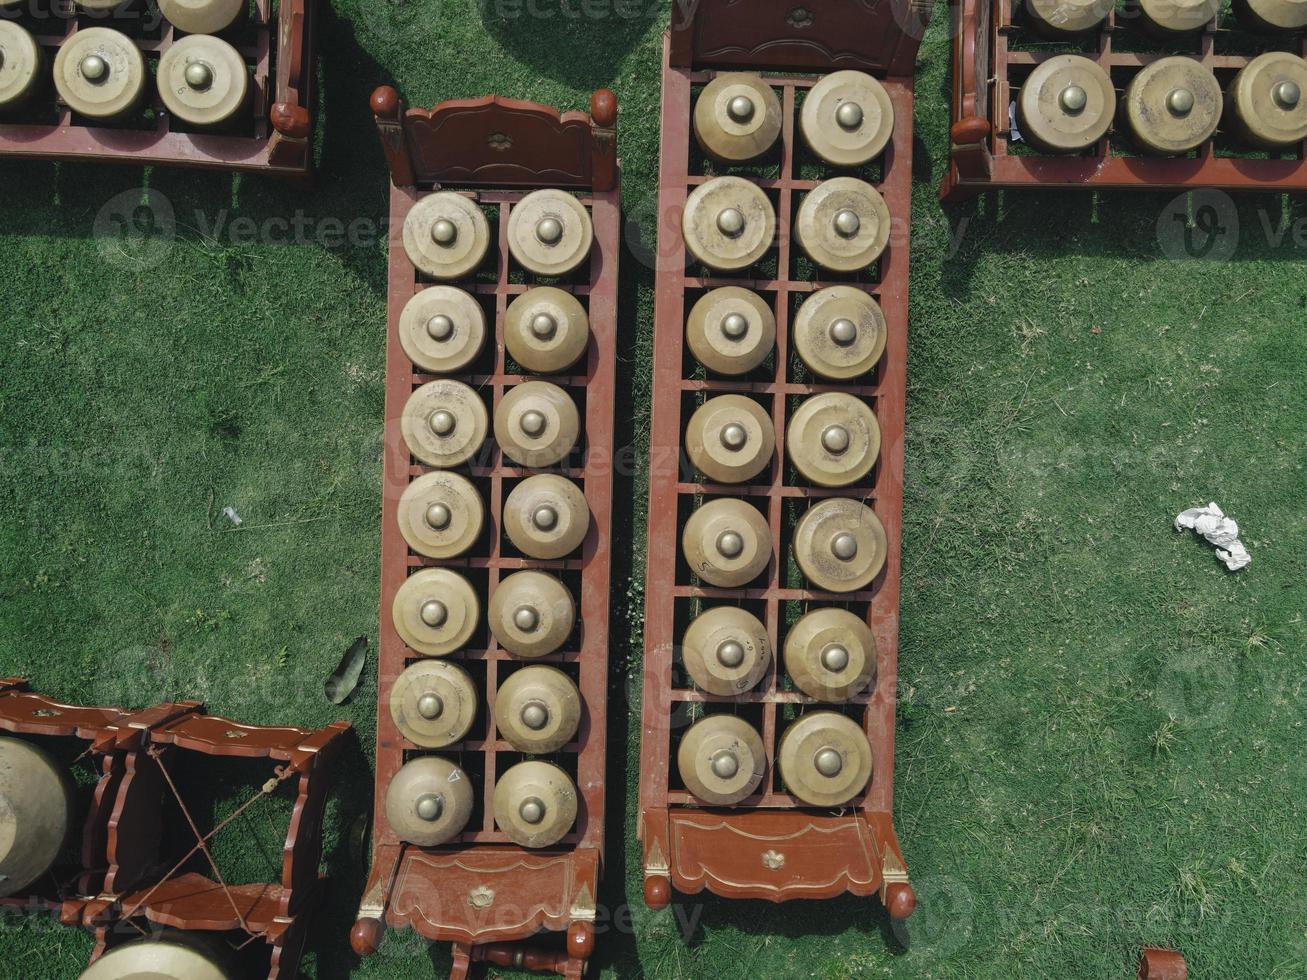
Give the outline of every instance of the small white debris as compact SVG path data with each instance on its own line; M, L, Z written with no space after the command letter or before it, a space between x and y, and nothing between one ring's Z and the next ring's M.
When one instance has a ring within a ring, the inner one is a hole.
M1010 142L1021 142L1023 138L1018 126L1017 117L1017 103L1014 101L1009 104Z
M1180 531L1192 529L1216 547L1218 557L1230 571L1238 571L1251 563L1251 556L1239 539L1239 527L1233 519L1227 517L1216 503L1212 502L1205 507L1191 508L1179 514L1175 520L1175 530Z
M242 519L232 506L227 506L222 509L222 514L232 522L235 526L239 526L243 523Z

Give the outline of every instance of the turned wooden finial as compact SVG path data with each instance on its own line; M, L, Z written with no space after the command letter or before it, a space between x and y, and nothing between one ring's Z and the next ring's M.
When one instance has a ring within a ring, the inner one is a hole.
M909 884L900 882L887 884L884 903L887 912L891 918L901 920L908 918L916 908L916 898L915 893Z
M373 93L370 99L370 107L376 117L390 121L398 121L401 108L401 102L399 94L393 86L384 85L377 88Z
M1141 957L1138 972L1138 980L1187 980L1188 975L1186 962L1181 954L1176 951L1154 947L1144 947L1141 951Z
M359 918L351 929L350 938L351 947L358 956L369 956L376 952L380 944L384 930L384 925L381 920L374 918Z
M656 911L666 908L671 902L671 891L670 880L666 877L659 875L650 875L644 879L644 897L646 905L652 910Z
M576 959L586 960L592 955L595 943L595 928L593 922L575 921L568 927L566 946L568 955Z
M950 139L953 144L961 146L986 143L992 130L989 121L978 117L973 116L961 119L952 125L950 132Z
M591 101L591 115L595 124L606 128L611 128L616 124L618 111L618 104L616 95L610 90L606 88L600 88L593 93Z
M306 139L311 133L311 117L307 108L289 103L275 103L269 111L269 119L274 129L285 136L298 139Z

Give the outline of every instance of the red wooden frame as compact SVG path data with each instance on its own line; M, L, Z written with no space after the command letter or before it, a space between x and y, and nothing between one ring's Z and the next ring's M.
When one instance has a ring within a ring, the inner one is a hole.
M69 738L87 742L85 751L100 773L81 829L80 866L56 870L53 891L34 885L26 894L0 899L0 906L59 914L70 902L74 908L80 897L95 895L104 890L110 862L110 832L124 783L130 781L137 755L145 748L150 730L198 708L198 702L166 704L135 713L120 708L78 706L59 702L31 690L26 680L12 678L0 680L0 730L29 737L36 741ZM123 867L133 877L143 870L137 845L144 842L121 836L114 846L124 846Z
M363 956L376 950L385 926L412 927L428 938L454 942L454 977L464 977L473 961L514 962L579 978L593 947L596 891L603 857L604 791L617 290L620 231L615 97L605 89L595 93L589 115L496 97L447 101L430 110L405 109L394 89L382 87L371 102L391 173L387 374L375 812L372 871L352 935L353 948ZM520 558L501 550L503 501L515 480L536 471L512 465L493 444L461 470L485 489L488 529L469 554L455 560L432 561L409 550L396 521L398 500L412 479L430 470L412 457L402 438L399 418L412 391L432 378L410 362L396 336L401 312L413 295L430 284L409 262L401 235L407 212L429 191L453 186L497 215L494 276L457 283L485 303L494 327L493 360L480 373L455 376L485 393L490 415L506 390L527 379L508 372L502 321L508 303L536 283L511 259L507 243L508 214L528 190L543 187L574 189L594 220L594 246L586 270L558 284L588 304L592 343L586 356L567 376L547 376L582 404L582 453L548 470L581 482L591 514L591 528L578 555L552 562ZM504 574L527 567L560 573L579 604L580 642L539 660L572 670L585 705L579 735L555 759L575 775L581 804L576 826L556 847L532 851L515 846L494 824L491 802L496 774L514 752L495 730L492 709L502 669L516 661L482 626L486 646L457 652L448 659L485 670L486 703L468 740L436 753L456 760L480 783L481 819L450 845L426 849L401 842L386 822L384 796L390 781L409 755L419 754L397 731L389 710L390 689L407 664L419 659L394 631L390 610L396 592L412 570L433 565L459 569L489 594ZM522 944L541 930L567 931L564 951ZM489 906L468 899L473 890L494 895Z
M750 21L728 21L734 0L716 0L673 20L663 73L660 238L656 299L639 833L642 844L645 900L653 909L666 906L676 891L779 901L877 893L894 918L903 920L916 904L892 824L893 757L899 593L913 106L912 62L929 9L886 4L752 3ZM709 178L692 155L690 121L695 90L713 78L715 69L860 68L881 77L895 109L895 129L875 182L894 216L890 243L873 276L845 281L877 297L887 320L886 352L874 372L858 385L815 383L794 378L788 328L798 301L833 282L804 277L790 229L801 196L821 182L803 177L796 105L818 77L763 76L781 97L784 121L776 176L752 177L779 204L775 278L731 278L688 267L679 221L689 190ZM877 679L871 689L850 701L872 743L874 776L868 790L837 812L807 807L780 788L773 763L784 714L816 703L782 686L775 661L757 688L734 698L715 697L675 682L676 631L697 599L742 600L761 615L774 651L783 645L784 612L798 604L838 605L865 614L878 643ZM867 589L843 596L814 590L787 578L789 509L832 496L866 498L886 528L889 549L885 569ZM884 439L879 461L865 485L830 491L795 482L784 460L787 412L796 396L842 390L863 397L874 407ZM733 807L705 807L673 782L672 741L678 716L701 704L758 715L768 764L761 792ZM719 379L698 371L683 350L686 313L694 293L724 285L745 286L773 300L778 333L773 376L764 380ZM770 403L777 448L769 469L745 486L697 483L679 470L684 425L695 401L723 392L748 393ZM683 517L703 493L740 497L760 502L772 533L773 558L762 584L739 590L694 584L678 554ZM727 55L695 46L728 30L748 37Z
M340 721L317 730L246 725L204 714L198 702L165 703L139 712L65 705L30 691L24 680L0 680L0 728L34 738L73 737L86 741L102 772L83 826L81 869L75 880L52 895L38 893L1 900L2 905L57 914L64 924L85 926L96 934L92 963L115 944L149 931L147 923L193 932L229 932L243 929L265 941L268 949L268 980L296 978L311 913L321 892L322 819L332 766L352 726ZM262 759L276 764L273 784L294 778L297 795L283 850L281 882L223 885L195 872L166 871L171 856L161 853L161 832L167 768L182 760L192 767L220 757Z
M313 38L318 0L280 0L274 22L271 0L254 0L249 19L224 32L245 58L252 72L250 106L241 113L250 117L245 133L174 130L172 119L148 81L154 118L135 124L98 125L77 119L66 105L57 102L53 84L48 84L26 104L0 118L0 158L11 157L169 165L261 172L292 177L306 177L312 166L312 113L316 87ZM33 31L47 65L52 63L58 48L78 30L79 20L69 9L49 18L63 30L52 32ZM158 32L133 38L148 59L162 55L180 34L164 19ZM99 18L86 23L114 27L113 21Z
M1228 190L1307 191L1307 140L1292 153L1276 157L1248 148L1231 148L1222 143L1222 132L1188 156L1172 158L1140 155L1129 146L1129 135L1115 126L1087 154L1061 156L1009 151L1009 107L1025 75L1039 62L1056 54L1081 53L1103 66L1121 93L1138 70L1164 54L1116 49L1113 41L1125 32L1145 36L1140 27L1126 25L1116 9L1110 12L1101 29L1083 43L1025 44L1030 32L1013 18L1013 0L953 0L952 13L955 32L949 170L939 189L942 201L965 201L986 190L1028 187L1107 189L1172 189L1217 188ZM1260 51L1277 45L1277 38L1263 38L1257 51L1240 50L1239 36L1214 21L1189 41L1173 41L1166 54L1184 49L1216 73L1223 86ZM1277 46L1307 56L1307 35L1281 35Z

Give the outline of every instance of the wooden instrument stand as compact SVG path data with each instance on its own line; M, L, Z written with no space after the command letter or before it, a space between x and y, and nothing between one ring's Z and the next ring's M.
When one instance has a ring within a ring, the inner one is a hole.
M168 165L258 172L307 179L313 160L312 115L316 84L313 40L318 0L280 0L274 16L272 0L254 0L249 16L222 33L245 58L252 71L249 102L238 115L240 122L208 132L175 121L156 94L154 77L147 78L148 112L138 110L128 121L105 124L76 117L67 106L56 102L56 93L48 78L26 103L0 115L0 157L113 162L146 165ZM113 20L79 18L70 0L49 0L51 15L21 23L34 33L48 72L58 49L76 33L80 25L116 27ZM133 37L149 63L156 60L181 35L164 19L153 32L140 24L147 18L143 10L130 27L138 27Z
M605 89L594 93L590 115L496 97L447 101L430 110L405 109L396 90L383 86L370 100L391 174L386 408L375 812L371 874L351 937L354 950L364 956L377 950L385 926L414 928L426 938L454 943L453 978L466 977L473 962L481 961L580 976L593 948L597 890L603 855L604 793L617 294L620 229L615 96ZM551 283L571 292L589 309L590 349L567 375L546 377L569 393L581 411L581 449L548 471L581 483L591 516L590 530L577 556L550 561L521 558L503 550L502 503L517 479L535 472L515 465L492 445L459 470L481 487L488 526L467 555L451 560L430 560L410 550L395 518L400 497L412 479L432 470L411 455L400 431L400 417L411 392L432 379L409 360L396 336L401 312L412 296L432 283L415 269L404 249L402 234L408 210L433 189L463 192L494 214L489 274L455 283L484 305L492 331L480 361L455 378L484 393L491 416L508 388L529 379L508 372L503 333L506 306L536 282L509 257L507 230L509 212L528 192L542 187L576 191L593 218L594 242L590 258L576 274ZM390 613L395 594L410 572L433 566L452 568L469 579L485 599L508 573L529 567L558 575L578 602L579 642L535 661L556 665L576 681L585 706L577 738L552 758L575 778L580 803L575 828L555 846L541 850L521 849L496 827L491 800L497 776L520 757L497 731L491 713L498 686L517 659L499 646L482 623L471 646L448 657L485 682L485 702L467 740L437 751L472 776L479 803L468 826L454 842L431 849L400 841L385 819L386 787L405 761L421 752L397 731L389 707L392 686L408 664L421 659L396 633ZM561 949L526 943L542 930L567 932Z
M1091 151L1078 155L1049 155L1010 141L1009 105L1014 102L1024 79L1037 64L1054 54L1081 53L1109 72L1119 96L1139 69L1163 56L1155 51L1122 50L1124 40L1148 36L1140 26L1125 24L1117 9L1110 12L1100 29L1083 42L1043 43L1013 17L1014 0L953 0L952 11L955 26L950 167L939 191L942 201L967 201L985 190L1022 188L1171 190L1208 188L1231 190L1296 191L1307 189L1307 142L1280 156L1230 144L1221 132L1188 155L1175 158L1139 155L1118 121ZM1256 50L1250 50L1249 39L1214 22L1190 39L1171 42L1167 52L1183 50L1214 71L1223 88L1259 51L1275 47L1307 56L1307 37L1284 35L1262 40Z
M32 894L1 900L0 905L56 914L64 924L87 927L97 936L92 962L115 944L149 933L151 925L193 932L238 934L238 944L261 938L267 946L267 980L291 980L297 975L309 917L319 897L322 820L332 762L344 745L350 725L340 721L317 730L244 725L204 714L198 702L166 703L139 712L67 705L30 691L24 680L0 680L0 728L35 740L69 738L84 740L101 773L82 830L81 869L56 869L53 885L34 886ZM273 792L284 781L295 780L296 800L283 850L281 883L226 884L215 867L216 881L185 868L192 862L162 850L165 803L173 798L196 835L195 853L209 854L207 841L221 831L221 825L202 838L192 821L185 794L176 792L171 773L180 768L210 767L219 758L265 759L277 764L257 797Z
M914 58L930 7L898 2L754 2L747 18L737 17L733 0L675 3L663 74L660 227L656 296L641 770L638 831L642 844L645 900L652 909L668 906L673 891L781 901L878 894L893 920L905 919L916 904L892 821L911 193ZM775 659L759 686L733 698L709 695L678 679L675 662L680 630L702 598L741 603L764 621L772 650L780 650L789 615L809 604L838 605L866 618L878 644L877 680L845 708L861 722L872 746L873 776L867 789L839 811L809 807L785 791L775 769L776 747L787 716L816 702L784 686ZM778 218L777 242L760 278L729 277L689 264L679 222L689 192L710 177L689 129L694 98L717 70L795 72L763 77L779 94L784 113L778 162L726 171L753 180L772 197ZM896 113L892 140L881 159L858 171L884 196L893 219L889 248L866 274L845 277L805 271L791 232L800 198L836 172L813 158L801 144L796 107L822 73L855 68L882 81ZM836 282L857 286L878 299L887 321L887 348L876 369L853 385L797 379L789 327L798 306L809 294ZM791 521L809 503L836 496L858 497L873 507L888 535L886 567L864 591L840 594L816 591L787 573ZM784 459L787 415L803 395L844 390L872 405L884 437L881 455L872 473L857 485L832 492L797 481ZM727 392L751 395L769 407L776 435L776 455L761 475L744 485L714 486L681 469L684 403ZM768 762L760 791L733 807L707 807L681 786L674 765L674 742L689 715L706 705L743 714L761 732ZM760 581L745 589L720 589L695 581L680 554L682 522L699 497L708 493L758 501L771 531L772 561ZM777 332L774 360L741 379L705 375L685 350L686 311L704 290L730 285L753 289L774 306Z

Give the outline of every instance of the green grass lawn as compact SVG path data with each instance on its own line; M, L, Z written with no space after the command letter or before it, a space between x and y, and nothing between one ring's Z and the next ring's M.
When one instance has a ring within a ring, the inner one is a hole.
M657 915L643 909L634 820L643 562L643 476L618 483L608 872L603 899L618 923L601 934L595 961L606 977L1129 977L1142 943L1179 946L1196 977L1292 978L1307 975L1307 772L1304 761L1307 452L1307 242L1265 235L1305 211L1273 195L1239 198L1240 244L1229 262L1169 261L1159 247L1156 223L1174 195L1024 194L941 210L934 193L946 161L948 39L941 7L919 59L896 825L920 897L909 954L888 951L874 899L780 906L688 899ZM580 109L600 84L619 94L627 238L618 442L643 448L648 412L653 280L646 264L657 183L659 72L665 3L647 2L649 16L580 19L547 0L532 5L549 17L502 16L525 7L455 0L335 0L320 24L323 89L320 174L312 192L258 178L37 163L0 164L4 339L0 377L0 667L65 700L135 704L191 695L242 721L318 725L345 716L359 732L332 808L326 865L335 878L304 966L308 977L425 977L448 957L408 934L390 934L378 957L355 962L346 939L366 869L347 831L370 804L375 681L344 709L325 702L320 684L355 635L376 635L385 310L385 240L248 242L230 222L303 216L332 238L332 220L382 219L388 184L366 100L375 84L393 81L413 105L492 92ZM105 202L146 187L172 202L179 236L153 269L133 271L91 234ZM76 977L90 949L86 935L46 923L8 918L0 932L0 959L35 979ZM1215 499L1241 523L1254 564L1232 576L1203 542L1170 530L1176 512ZM278 810L252 811L220 855L249 880L277 876Z

